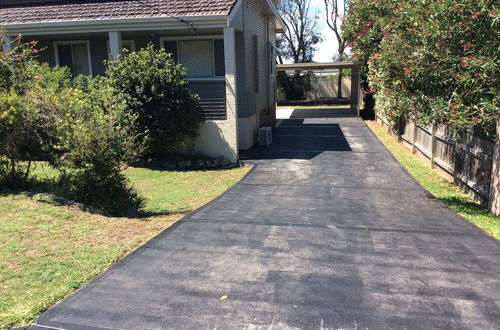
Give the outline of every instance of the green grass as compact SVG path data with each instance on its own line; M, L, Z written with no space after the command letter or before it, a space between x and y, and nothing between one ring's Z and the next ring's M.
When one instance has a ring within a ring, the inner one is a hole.
M451 181L438 171L430 168L428 162L411 153L409 150L397 142L396 138L391 135L383 128L373 121L365 121L373 132L409 173L427 190L434 196L440 200L453 210L497 239L500 239L500 217L493 216L483 207L475 202L472 198L457 187Z
M152 215L146 218L115 218L87 213L71 207L55 205L47 202L34 199L21 194L0 194L0 328L4 328L29 324L42 312L103 271L115 262L175 222L188 212L202 205L219 195L239 180L247 173L248 167L225 170L177 172L173 171L162 171L140 168L129 168L126 172L132 184L146 199L145 212ZM45 168L45 172L49 178L58 174L53 169ZM35 171L41 176L45 175L40 165Z

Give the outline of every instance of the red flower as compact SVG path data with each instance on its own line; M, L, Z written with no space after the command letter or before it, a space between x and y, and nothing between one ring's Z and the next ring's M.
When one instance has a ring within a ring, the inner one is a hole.
M463 47L464 51L467 51L474 45L470 42L466 42L468 43L465 43Z
M363 91L363 93L367 95L370 94L374 93L375 91L371 86L370 88Z
M367 27L368 28L373 26L373 21L367 21L367 24L366 22L365 27Z
M478 78L480 76L479 73L475 72L474 75L475 78Z

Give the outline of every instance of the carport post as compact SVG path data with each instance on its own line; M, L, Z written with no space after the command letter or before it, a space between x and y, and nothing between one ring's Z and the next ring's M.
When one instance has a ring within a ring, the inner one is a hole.
M354 65L351 70L351 109L356 112L356 113L359 118L360 112L360 108L359 110L360 104L360 71L359 66L355 65Z

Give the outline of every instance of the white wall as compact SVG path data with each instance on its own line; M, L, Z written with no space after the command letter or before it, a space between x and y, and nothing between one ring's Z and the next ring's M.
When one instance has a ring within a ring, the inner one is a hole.
M224 156L234 163L237 161L237 145L236 141L237 137L237 127L235 124L235 117L232 115L232 120L226 121L208 121L202 125L199 132L199 136L192 147L188 148L187 152L198 153L212 157Z
M252 115L246 118L238 118L239 142L239 148L242 150L246 150L252 147L257 141L257 129L258 125L257 124L256 115Z
M226 120L208 121L200 128L200 134L191 151L205 154L213 157L224 156L234 163L238 161L238 132L237 109L238 104L237 100L236 71L235 29L227 26L224 30L224 46L225 68L226 104Z

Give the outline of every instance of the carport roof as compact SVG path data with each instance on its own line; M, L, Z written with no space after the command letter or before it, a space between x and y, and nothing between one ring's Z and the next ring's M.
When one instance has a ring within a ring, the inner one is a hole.
M340 61L338 62L334 62L318 63L314 62L302 63L278 64L276 69L279 71L297 71L295 70L304 71L311 71L329 69L349 68L353 68L360 67L364 63L360 61Z

